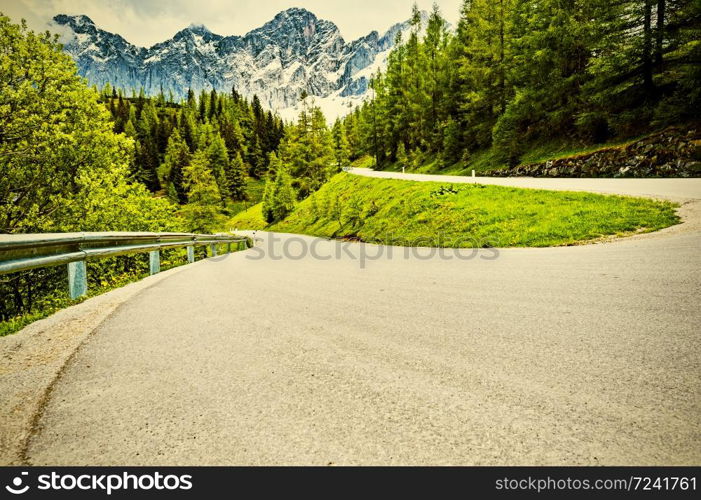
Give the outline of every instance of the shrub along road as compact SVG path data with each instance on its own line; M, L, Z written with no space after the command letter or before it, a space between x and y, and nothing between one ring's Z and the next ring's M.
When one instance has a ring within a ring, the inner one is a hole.
M685 203L680 211L687 222L659 232L597 245L527 249L481 250L472 259L445 259L428 249L408 251L385 247L259 232L257 249L196 263L140 292L115 311L80 348L53 385L24 454L30 464L698 464L701 459L701 355L700 348L701 234L699 210L700 180L625 180L493 179L529 187L590 190L662 197ZM294 258L275 259L270 246L280 255L284 246ZM296 256L313 244L316 255ZM360 266L362 252L375 257ZM464 248L459 255L469 257L473 252Z

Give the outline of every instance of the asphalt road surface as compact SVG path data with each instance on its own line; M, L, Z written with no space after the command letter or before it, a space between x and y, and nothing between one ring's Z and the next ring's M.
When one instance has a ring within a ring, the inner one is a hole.
M701 180L628 181L630 180L552 180L557 189L605 190L685 200L686 224L657 233L603 244L564 248L448 251L401 249L258 232L257 249L199 262L149 287L120 306L78 350L54 384L26 449L26 462L37 465L198 464L378 464L619 465L700 464L701 460L701 235L697 199L701 199ZM520 185L535 187L539 181L523 179Z

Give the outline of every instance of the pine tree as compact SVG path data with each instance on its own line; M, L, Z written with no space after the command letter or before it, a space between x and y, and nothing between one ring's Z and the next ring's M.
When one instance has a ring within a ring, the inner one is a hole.
M223 217L220 212L221 196L215 179L208 164L209 162L205 151L198 151L192 158L190 164L184 168L184 184L187 191L188 203L183 210L189 231L203 233L210 232L220 225Z
M217 132L213 132L211 136L211 142L206 150L210 168L217 184L223 204L231 195L229 191L229 181L227 174L231 168L227 149L224 141Z
M225 118L220 125L221 134L225 141L228 150L231 152L245 153L245 138L239 122L237 118L233 116L233 119Z
M463 153L460 129L456 121L452 117L448 117L447 121L443 124L443 133L442 156L445 163L449 164L453 164L460 160Z
M183 171L186 166L190 164L191 156L189 148L176 129L170 136L166 150L164 162L159 166L158 173L161 185L166 189L169 196L172 200L178 203L183 204L187 203L187 193L184 185L183 176Z
M160 184L158 180L157 170L160 163L157 138L159 121L154 105L149 101L145 101L136 127L140 144L139 155L137 159L137 165L136 178L154 192L160 190Z
M643 129L657 119L664 124L683 118L690 119L700 104L701 71L698 62L701 57L701 45L697 42L701 36L701 4L696 2L661 0L623 0L611 3L600 0L593 0L593 28L592 58L588 68L590 79L585 86L588 108L587 113L580 117L580 123L589 126L593 120L602 123L614 133L631 134Z
M278 156L273 152L268 154L268 163L269 165L268 176L274 178L277 174L277 172L283 168L282 162Z
M343 122L349 146L349 153L350 159L354 160L360 157L366 150L360 142L359 130L359 121L360 109L356 107L355 111L346 117Z
M134 138L137 136L137 132L135 127L132 121L128 120L125 125L124 128L124 133L127 137Z
M296 126L290 128L287 136L281 146L281 150L284 154L281 160L290 167L290 171L294 179L300 197L304 198L321 187L328 179L331 173L331 169L335 161L332 135L327 127L325 118L320 108L309 104L305 101Z
M469 148L474 149L491 145L492 139L492 130L499 116L504 113L512 91L506 81L511 62L511 29L509 12L513 0L465 0L462 10L453 52L458 70L456 90L453 98L460 111L460 123L465 132L465 140Z
M447 40L446 22L442 17L438 7L434 4L433 10L429 18L424 42L425 72L425 83L428 102L424 111L425 117L426 129L423 133L425 141L431 151L437 151L441 149L443 137L439 128L439 124L444 116L444 91L449 85L449 74L447 68L446 48Z
M295 206L296 194L292 186L292 180L286 166L280 165L273 181L269 176L266 186L262 209L264 217L268 223L272 223L280 221L287 217L291 213Z
M203 89L200 94L198 101L198 107L199 120L202 124L207 120L208 97L207 92Z
M208 121L213 122L217 116L217 112L219 105L218 95L215 89L212 89L209 96L208 117Z
M337 170L349 165L350 161L350 149L344 126L340 119L337 119L334 124L332 131L334 144L334 149L335 163Z
M254 135L252 141L249 145L247 152L247 161L249 165L249 171L252 177L260 179L265 175L266 169L266 164L258 135Z
M581 107L581 88L585 80L588 58L589 31L582 22L590 17L589 2L578 1L564 2L557 0L544 0L540 2L529 0L516 0L510 14L510 21L512 42L510 47L511 61L507 78L515 88L515 96L509 103L494 127L493 136L495 145L507 155L513 162L517 162L524 143L552 135L552 130L557 130L564 134L574 135L575 118Z
M246 188L246 179L245 166L240 153L236 152L229 166L226 177L228 190L233 201L244 201L248 199Z
M187 93L187 97L186 102L188 107L194 110L196 106L196 99L194 91L190 88L189 88Z
M630 136L664 125L694 119L701 102L701 43L701 5L697 2L662 0L465 0L455 34L448 32L436 6L428 19L425 35L421 39L422 20L416 7L412 9L411 28L406 43L398 33L384 73L379 72L370 80L370 99L343 120L353 160L366 153L373 156L378 169L399 158L402 143L414 162L439 153L444 161L452 163L476 151L491 148L494 157L516 165L524 151L536 142L602 142L614 135ZM293 178L308 179L291 158ZM298 122L293 140L305 140ZM305 183L299 179L301 194Z

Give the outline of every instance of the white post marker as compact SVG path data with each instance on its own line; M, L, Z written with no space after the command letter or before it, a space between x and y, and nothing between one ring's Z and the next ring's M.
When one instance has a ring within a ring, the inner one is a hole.
M473 168L472 173L473 182L476 183L476 173L474 169Z
M405 172L405 168L403 165L402 170L403 175Z

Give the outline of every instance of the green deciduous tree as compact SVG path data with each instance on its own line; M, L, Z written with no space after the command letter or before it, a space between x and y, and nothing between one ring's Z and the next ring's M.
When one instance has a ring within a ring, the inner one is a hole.
M12 24L7 17L0 16L0 146L0 232L10 233L43 231L159 229L173 228L179 224L168 201L152 199L142 187L128 184L127 175L133 152L133 141L122 134L114 134L107 110L99 101L99 95L87 86L77 74L75 65L53 38L46 34L35 34L23 26ZM142 213L144 206L152 211Z

